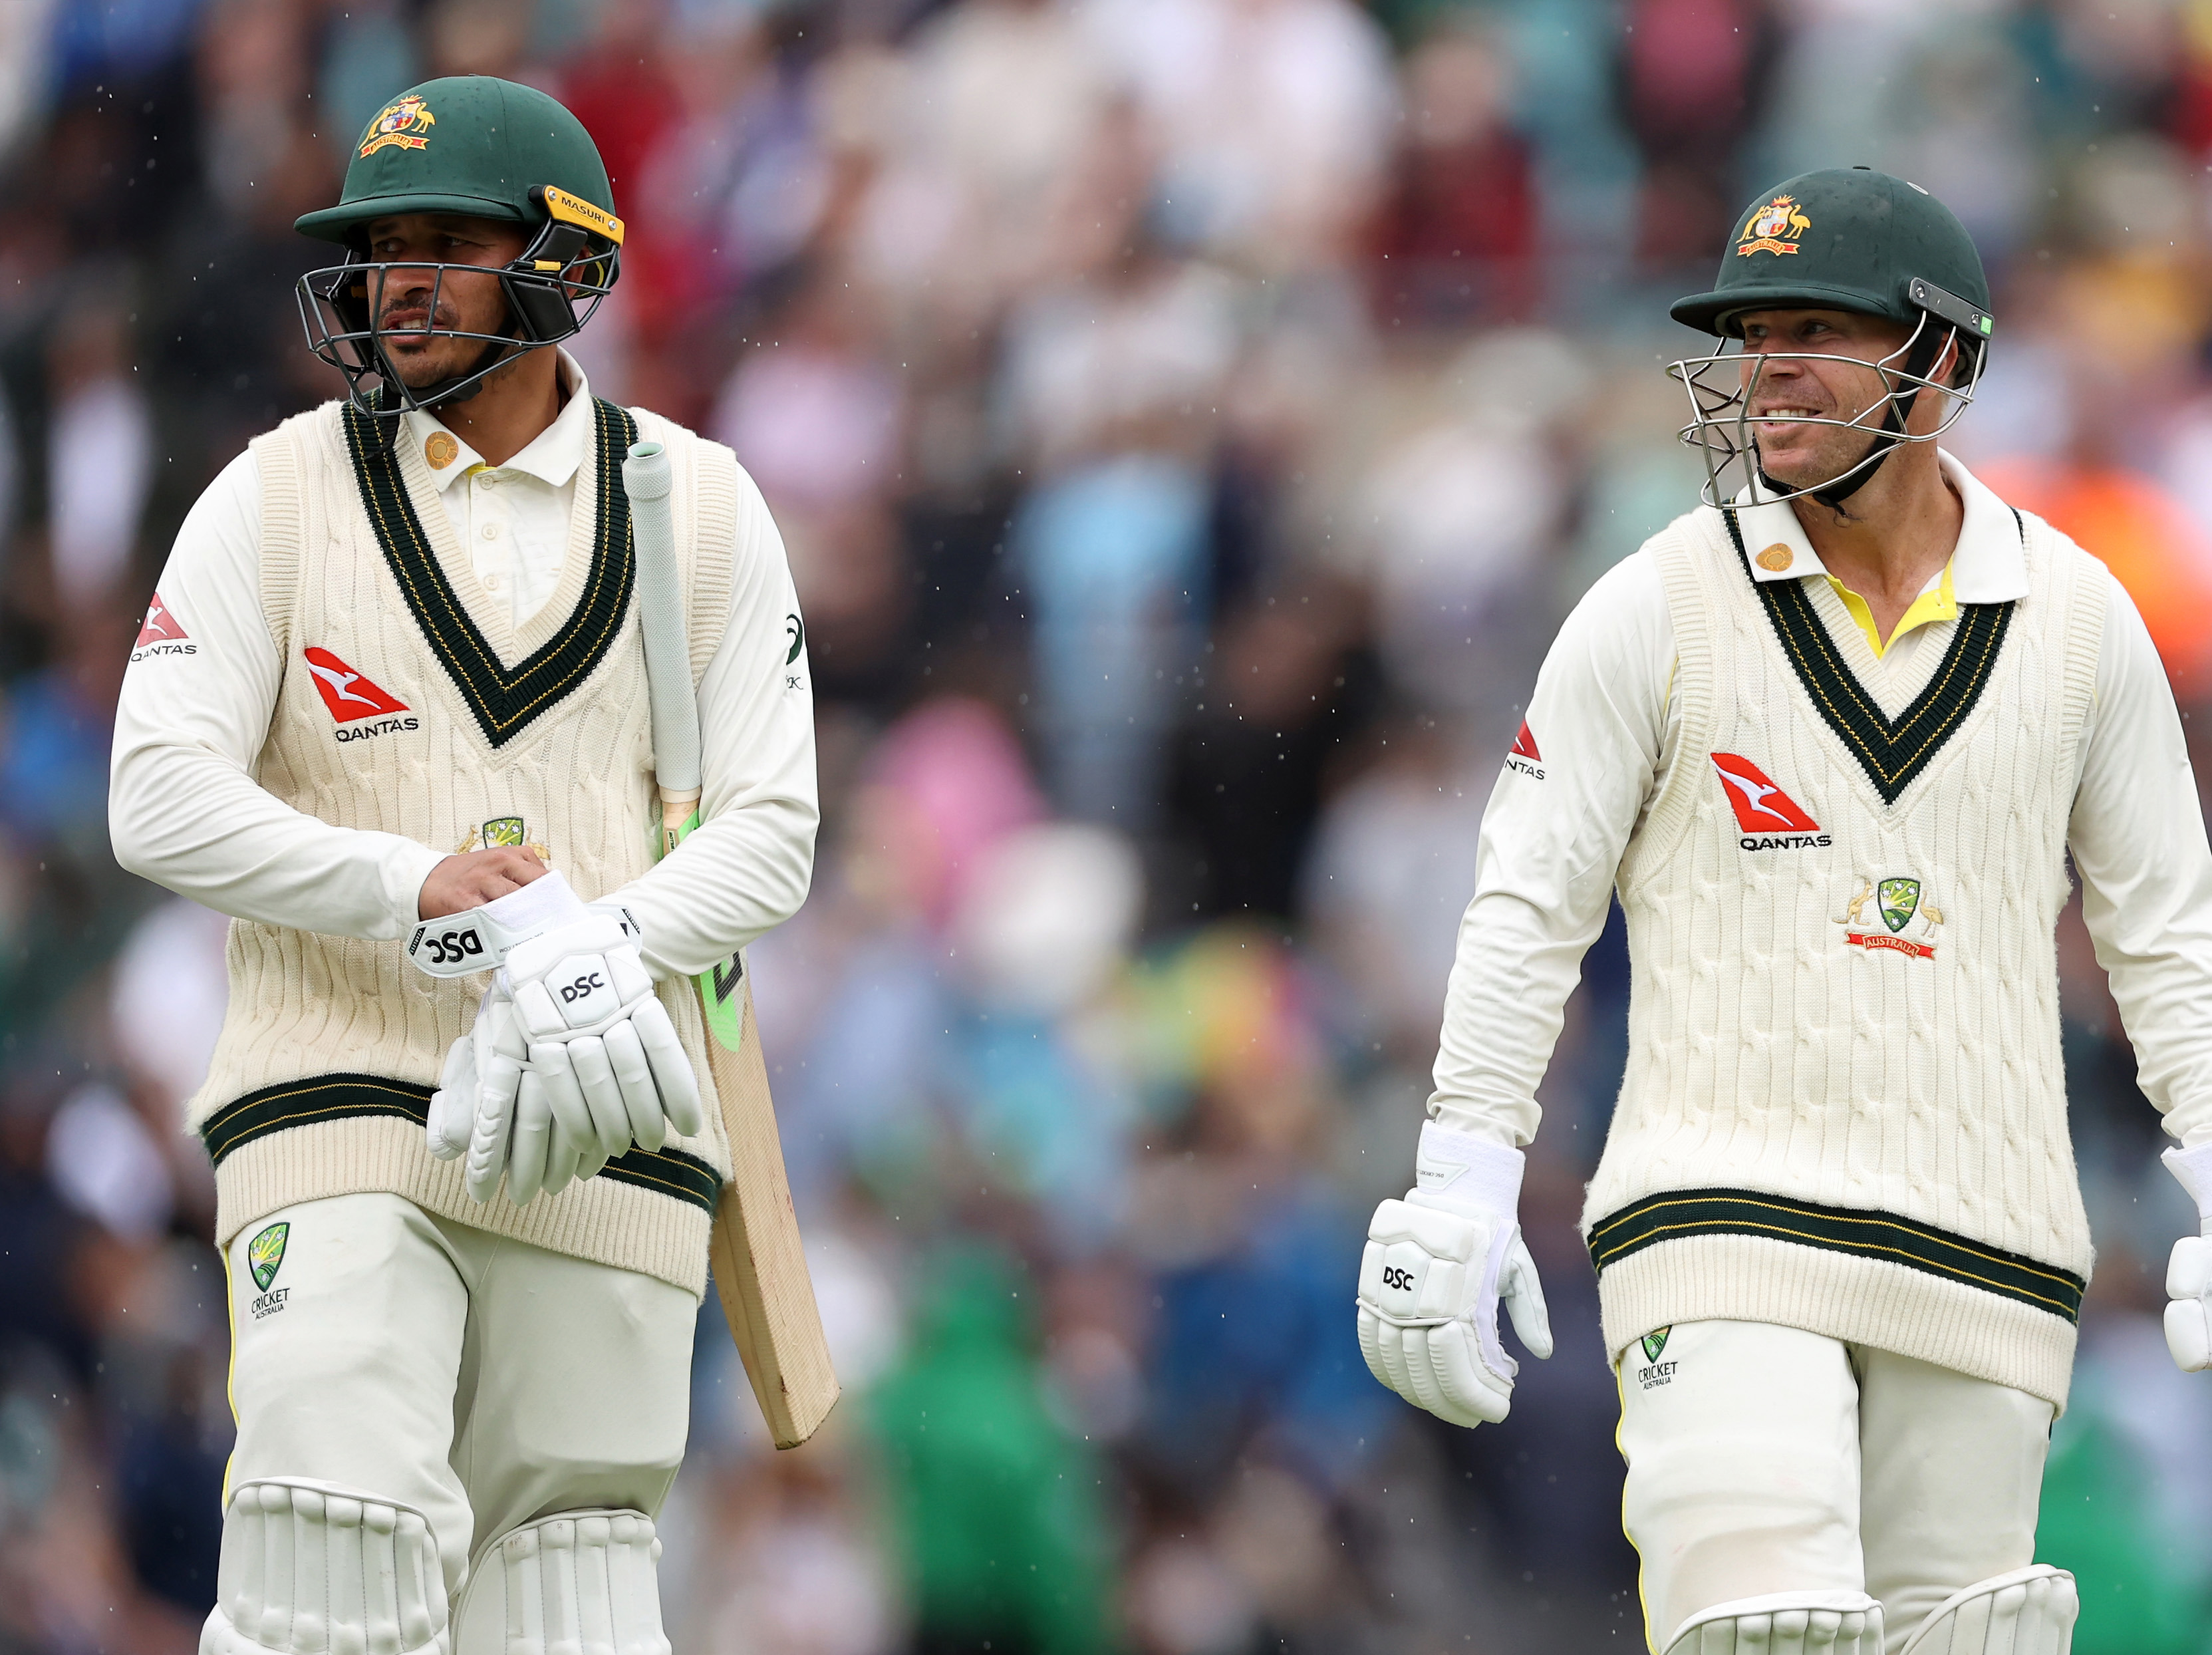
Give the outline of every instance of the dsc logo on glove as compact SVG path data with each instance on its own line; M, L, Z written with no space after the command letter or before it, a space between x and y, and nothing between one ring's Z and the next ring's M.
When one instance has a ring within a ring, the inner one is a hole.
M430 961L440 964L458 963L467 956L483 956L485 947L477 931L473 928L453 934L428 936Z
M592 973L579 977L561 988L562 1000L565 1005L586 997L605 986L599 973Z

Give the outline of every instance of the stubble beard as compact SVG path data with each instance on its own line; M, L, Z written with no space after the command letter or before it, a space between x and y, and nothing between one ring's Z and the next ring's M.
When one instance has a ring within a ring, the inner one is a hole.
M403 383L411 390L422 390L474 372L482 368L490 354L501 350L501 345L475 338L432 338L425 348L410 350L395 350L388 338L385 350ZM509 371L518 357L512 357L495 367L482 383L492 383Z

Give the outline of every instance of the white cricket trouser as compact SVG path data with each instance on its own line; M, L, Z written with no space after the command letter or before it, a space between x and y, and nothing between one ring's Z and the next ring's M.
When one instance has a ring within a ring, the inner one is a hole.
M1623 1402L1620 1442L1627 1466L1623 1523L1640 1556L1647 1639L1663 1655L1674 1632L1695 1614L1725 1602L1797 1590L1863 1591L1882 1603L1890 1655L1948 1595L1966 1586L2031 1563L2053 1406L2027 1393L1909 1358L1778 1325L1717 1320L1672 1327L1655 1356L1642 1340L1629 1346L1618 1369Z
M458 1605L472 1555L516 1526L560 1511L628 1507L656 1516L680 1461L687 1434L690 1351L699 1300L675 1287L635 1272L576 1259L440 1219L393 1194L356 1194L298 1204L246 1227L227 1250L234 1338L232 1396L239 1428L226 1488L262 1476L316 1478L380 1495L420 1510L436 1537L450 1602ZM265 1288L252 1275L252 1242L277 1224L287 1225L281 1259Z

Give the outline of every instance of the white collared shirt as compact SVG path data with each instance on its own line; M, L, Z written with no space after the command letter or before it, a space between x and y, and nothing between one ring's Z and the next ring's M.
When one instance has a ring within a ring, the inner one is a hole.
M478 579L488 592L507 599L514 624L520 627L551 597L566 552L575 478L593 432L589 385L574 359L562 352L558 366L568 399L553 423L501 465L489 467L467 442L428 411L410 411L401 417L401 440L416 444L425 459L457 536L468 549Z
M1892 715L1912 699L1949 646L1960 605L2014 601L2027 595L2027 578L2020 526L2013 510L1952 456L1938 449L1939 465L1964 508L1958 541L1946 566L1929 581L1886 641L1876 635L1868 606L1827 569L1790 503L1753 503L1748 487L1735 500L1737 520L1756 581L1764 584L1818 575L1823 586L1865 636L1882 667L1882 682L1866 686L1885 698L1885 711ZM1894 704L1887 704L1887 691L1900 685L1911 685ZM1826 620L1832 611L1812 593Z
M1622 854L1680 755L1672 617L1656 563L1639 551L1601 577L1563 625L1539 675L1526 722L1550 774L1542 799L1506 794L1516 776L1504 772L1480 831L1476 890L1461 928L1460 950L1519 961L1519 969L1455 971L1429 1111L1443 1124L1513 1145L1532 1140L1540 1114L1535 1100L1584 952L1604 924ZM2091 710L2085 722L2068 849L2086 891L2084 913L2152 1098L2185 1144L2212 1141L2212 1019L2200 1014L2212 991L2212 851L2172 694L2150 636L2125 589L2106 575L2107 610ZM2021 531L2011 508L1947 453L1941 464L1965 507L1958 545L1928 592L1953 594L1948 608L1869 648L1863 683L1892 719L1911 704L1939 666L1956 632L1958 605L2018 599L2028 590ZM1759 581L1797 580L1832 639L1860 626L1786 503L1749 507L1739 525ZM1461 985L1514 983L1510 996Z
M119 696L111 764L110 825L118 857L134 871L223 913L289 928L374 940L399 937L416 922L422 883L450 851L388 833L336 826L283 804L252 779L269 733L283 672L260 597L261 484L250 448L223 470L187 514L156 588L165 622L191 641L191 651L135 652ZM809 658L786 628L799 609L779 532L757 490L740 469L736 561L727 628L701 681L702 824L677 851L617 893L641 924L647 964L658 977L708 970L795 910L809 889L817 814ZM589 385L564 352L559 365L570 399L547 429L503 466L489 468L430 415L403 415L402 438L422 444L444 506L488 592L508 594L518 624L542 605L556 585L569 548L575 478L592 430ZM429 445L454 445L443 466Z

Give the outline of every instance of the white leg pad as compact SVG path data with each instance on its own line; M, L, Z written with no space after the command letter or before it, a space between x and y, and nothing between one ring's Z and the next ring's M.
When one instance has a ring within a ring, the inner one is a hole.
M651 1520L635 1510L592 1510L556 1513L510 1531L485 1550L465 1592L457 1622L456 1655L671 1655L671 1645L663 1630L655 1566L662 1550Z
M446 1591L436 1544L422 1512L371 1493L308 1479L258 1479L238 1486L226 1510L218 1573L216 1605L203 1626L198 1655L446 1655L450 1649Z
M1881 1603L1861 1592L1818 1591L1767 1595L1718 1604L1695 1615L1677 1629L1666 1655L1881 1655L1884 1634Z
M1908 1639L1900 1655L2069 1655L2080 1605L2073 1576L2048 1565L2036 1565L1979 1582L1954 1594L1937 1608Z

